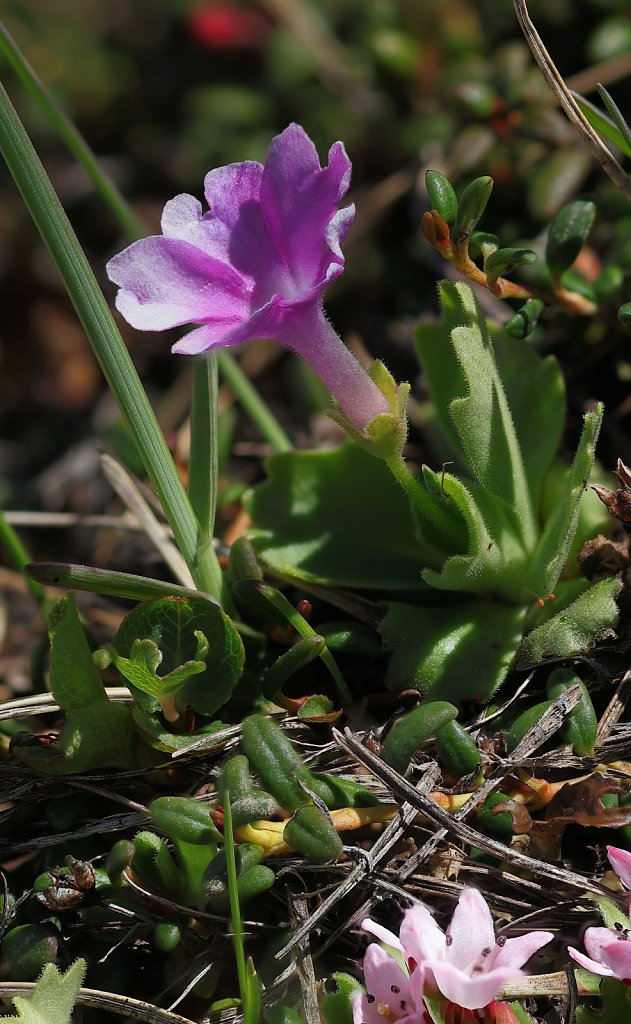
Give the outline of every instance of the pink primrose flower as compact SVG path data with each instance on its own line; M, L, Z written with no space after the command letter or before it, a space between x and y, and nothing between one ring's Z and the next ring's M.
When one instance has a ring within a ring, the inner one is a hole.
M314 145L300 125L292 124L272 140L265 165L250 160L209 171L205 179L206 214L197 198L183 193L166 204L162 217L162 235L138 240L108 262L107 272L119 289L115 304L127 321L137 329L158 331L186 324L200 325L172 346L175 353L194 355L258 338L269 338L294 350L316 371L353 425L362 430L380 414L391 412L386 398L334 331L323 310L323 292L345 269L341 246L355 214L353 205L337 208L350 184L351 164L341 141L331 147L327 166L322 168Z
M383 1024L383 1018L418 1024L428 1019L423 1004L423 992L437 991L453 1004L469 1010L480 1009L491 1003L504 984L521 976L523 964L541 947L554 938L551 932L537 931L515 938L496 940L490 910L482 895L475 888L464 888L447 931L443 932L427 909L417 904L405 912L399 937L369 919L361 926L396 951L405 971L391 954L376 945L369 946L364 959L366 993L354 998L354 1024Z
M607 854L610 862L614 870L618 876L623 886L626 890L631 891L631 853L623 849L612 846L607 846Z
M616 978L631 985L631 940L628 930L624 929L619 930L602 927L593 927L586 930L583 941L588 956L571 947L567 947L569 954L579 965L596 974Z
M588 956L569 946L568 951L573 959L583 967L599 975L613 977L631 984L631 934L628 929L618 928L593 927L586 930L583 941ZM607 845L607 855L614 870L631 899L631 853L623 849Z

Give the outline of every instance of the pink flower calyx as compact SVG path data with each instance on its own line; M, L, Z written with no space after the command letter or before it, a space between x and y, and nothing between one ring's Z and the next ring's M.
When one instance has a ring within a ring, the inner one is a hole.
M400 454L407 438L407 408L410 386L407 382L397 384L381 360L376 360L369 369L368 373L388 403L388 410L379 414L361 430L354 425L337 404L329 413L330 417L340 424L358 445L375 456L386 459Z

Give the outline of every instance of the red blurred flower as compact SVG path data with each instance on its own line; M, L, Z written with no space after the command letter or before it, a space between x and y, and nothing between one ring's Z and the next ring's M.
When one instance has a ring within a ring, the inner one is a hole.
M270 29L270 22L263 12L252 7L228 2L206 4L191 11L187 18L188 29L192 37L197 43L213 49L254 48L260 47Z

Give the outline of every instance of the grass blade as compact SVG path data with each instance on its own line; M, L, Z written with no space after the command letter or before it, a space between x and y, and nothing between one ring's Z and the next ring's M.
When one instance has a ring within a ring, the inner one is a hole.
M21 83L38 105L53 127L85 170L96 188L112 210L125 233L131 240L142 237L147 232L142 222L135 214L112 180L101 168L96 157L74 125L36 74L4 26L0 22L0 51L5 57Z
M218 473L217 418L217 361L213 353L195 358L193 366L193 388L192 393L188 491L191 504L202 530L203 538L207 544L213 536L217 498Z
M31 561L30 556L13 526L9 523L0 508L0 545L4 546L10 558L18 570L23 573L30 591L41 611L45 622L46 620L46 596L41 584L37 582L25 572L25 567Z
M175 584L129 573L72 563L38 562L25 565L25 571L29 578L41 584L102 594L108 596L136 601L146 601L168 596L181 597L206 597L214 603L218 603L210 595Z
M148 474L156 490L179 548L200 588L217 597L221 593L222 579L219 564L212 548L208 547L203 562L197 563L200 529L155 416L134 366L91 268L40 160L4 88L0 86L0 149L36 224L55 262L109 385L127 422Z

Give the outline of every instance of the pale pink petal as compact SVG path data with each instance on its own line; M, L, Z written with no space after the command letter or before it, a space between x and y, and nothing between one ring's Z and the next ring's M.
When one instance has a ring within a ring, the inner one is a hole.
M480 959L483 950L492 951L495 946L495 936L492 917L488 905L479 891L471 887L466 887L461 893L446 934L452 938L446 949L446 959L453 966L463 970Z
M508 982L517 979L523 975L523 971L509 967L489 972L476 973L472 977L448 962L443 962L428 964L433 974L439 991L449 1000L464 1008L473 1010L486 1006L495 999L501 987Z
M365 993L354 992L352 998L352 1004L353 1024L383 1024L383 1017L378 1014L378 1003L368 1003Z
M619 938L623 934L616 930L604 927L592 927L587 929L584 935L583 940L585 947L589 956L596 960L600 960L604 949Z
M399 939L395 934L371 919L364 919L361 924L361 928L365 931L375 936L379 941L384 943L399 951L405 958L405 950Z
M369 1005L384 1006L391 1006L398 1016L409 1011L411 1004L411 997L408 979L391 955L378 944L372 943L368 948L365 955L363 965L367 1001Z
M568 952L573 960L575 960L580 966L593 973L605 976L614 976L615 972L601 963L590 958L584 954L572 947L568 947Z
M607 854L610 862L614 870L619 877L621 882L627 889L631 890L631 853L623 849L612 846L607 846Z
M487 963L488 971L506 967L521 968L530 958L535 953L554 938L554 934L546 931L534 931L518 937L507 939L502 946L496 943Z
M192 242L193 238L203 214L201 203L195 197L188 194L180 194L165 204L161 219L161 227L164 237L183 241Z
M242 316L246 314L249 304L243 281L233 268L214 259L199 249L185 242L160 236L155 236L135 242L107 263L107 271L112 281L121 287L116 302L117 307L132 326L142 330L160 330L190 322L202 322L229 316Z
M231 229L240 218L244 205L259 202L264 169L262 164L254 161L243 161L218 168L208 172L204 180L204 192L211 216L220 220Z
M622 981L631 983L631 941L620 938L616 938L607 945L602 948L602 962L606 967L610 969L617 978Z
M446 951L446 940L445 935L427 908L420 904L415 904L405 912L400 932L401 941L405 949L407 958L412 957L417 964L421 964L429 960L443 959Z

